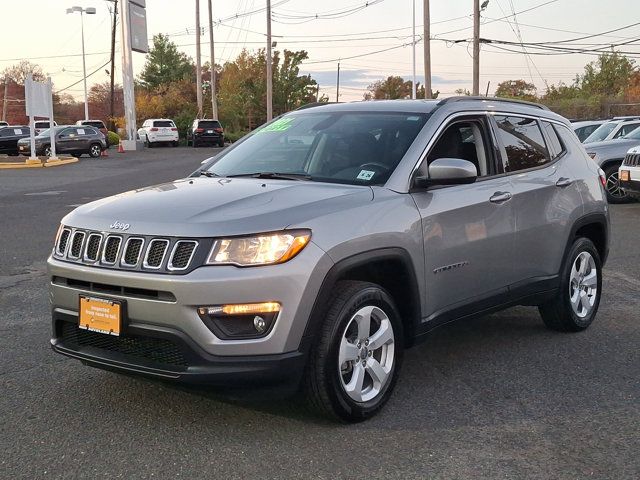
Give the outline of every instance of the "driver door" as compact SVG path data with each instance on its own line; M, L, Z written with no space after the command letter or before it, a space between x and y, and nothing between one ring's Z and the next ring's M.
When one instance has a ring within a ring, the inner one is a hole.
M476 167L479 176L474 183L463 185L435 186L422 191L414 191L412 195L421 214L425 259L427 317L429 321L444 322L486 307L507 292L508 285L513 281L514 269L515 217L511 200L512 185L509 179L501 174L501 166L497 161L494 138L485 115L460 117L450 122L440 134L424 159L418 171L418 175L427 175L430 162L439 158L457 158L471 161Z

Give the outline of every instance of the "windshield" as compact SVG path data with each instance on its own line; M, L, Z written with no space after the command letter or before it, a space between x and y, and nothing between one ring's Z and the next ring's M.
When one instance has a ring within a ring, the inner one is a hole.
M86 121L82 123L82 125L94 127L99 129L101 128L105 128L103 122L101 121Z
M428 114L404 113L357 112L339 113L319 112L286 115L258 129L248 138L231 150L220 155L208 171L219 176L235 176L262 173L297 174L313 181L367 185L381 185L387 180L427 120Z
M638 127L622 137L623 139L627 139L640 140L640 127Z
M611 133L618 124L618 122L608 122L603 124L594 131L585 139L584 143L596 142L605 140L607 136Z

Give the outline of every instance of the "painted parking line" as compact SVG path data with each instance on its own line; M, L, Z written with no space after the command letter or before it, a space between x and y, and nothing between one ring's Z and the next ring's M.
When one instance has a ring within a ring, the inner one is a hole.
M26 196L52 196L59 195L63 193L66 193L66 191L47 191L43 192L39 192L27 193L23 194Z

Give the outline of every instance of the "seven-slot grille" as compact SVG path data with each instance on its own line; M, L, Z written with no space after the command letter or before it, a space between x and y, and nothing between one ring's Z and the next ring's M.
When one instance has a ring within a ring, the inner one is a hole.
M197 246L197 242L193 241L178 241L174 246L170 261L168 265L168 270L184 270L189 264Z
M85 260L93 262L97 261L99 257L99 250L102 239L102 235L97 233L93 233L88 236L88 239L84 258Z
M117 234L63 227L61 231L54 249L54 257L64 260L109 268L170 273L186 273L194 268L194 259L202 242L194 239L170 238L156 238L148 236ZM211 242L205 239L203 248L210 248Z
M635 153L637 154L627 154L624 160L623 165L628 166L640 166L640 153Z
M155 239L150 242L144 263L144 267L155 269L159 269L161 266L163 261L169 244L169 240L159 239Z
M68 256L71 258L78 258L80 257L85 236L85 233L81 231L77 231L73 234L70 251L69 250Z
M132 267L137 265L140 258L140 256L144 242L144 239L135 237L137 238L130 238L127 242L125 247L125 251L121 261L122 265Z

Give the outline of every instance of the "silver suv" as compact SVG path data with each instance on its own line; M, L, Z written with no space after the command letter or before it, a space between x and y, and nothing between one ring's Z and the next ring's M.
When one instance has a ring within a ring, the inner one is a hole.
M281 382L300 385L313 407L345 422L363 420L375 414L390 397L406 350L439 325L517 305L537 306L547 327L560 331L582 331L594 321L601 294L602 267L608 252L609 220L602 173L588 156L565 119L538 105L495 99L462 97L436 101L381 101L320 106L289 113L260 128L207 162L188 178L111 197L79 207L63 219L49 261L53 323L52 349L95 367L176 381L215 384Z

